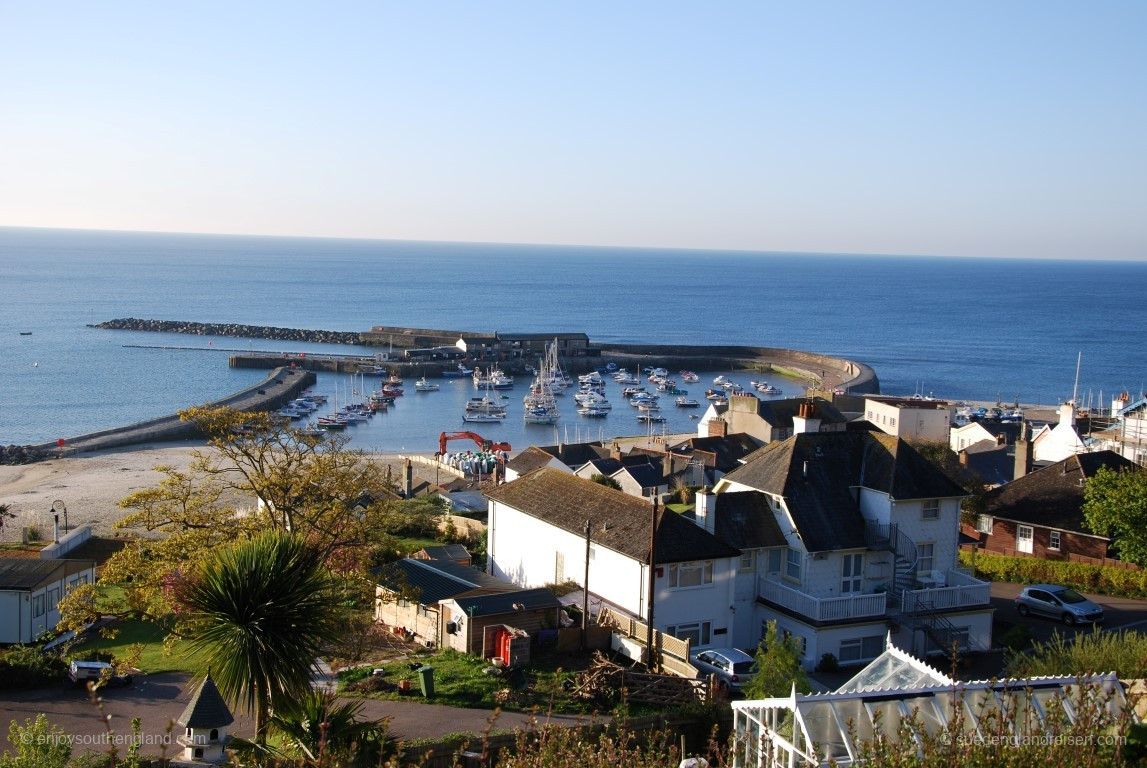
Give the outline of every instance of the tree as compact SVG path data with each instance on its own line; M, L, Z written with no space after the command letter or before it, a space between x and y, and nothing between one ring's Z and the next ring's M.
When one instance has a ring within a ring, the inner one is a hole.
M338 768L349 765L374 763L387 736L386 721L379 723L359 720L363 702L338 702L333 694L311 691L271 716L270 725L283 737L279 740L280 746L275 751L288 760L302 760L307 766L332 766Z
M72 752L71 737L61 728L50 724L45 714L38 714L35 720L27 719L22 727L15 719L10 721L8 740L15 749L15 753L10 755L7 751L0 755L0 768L63 768L67 765Z
M785 637L780 635L775 621L768 621L766 633L755 654L754 676L742 689L746 698L755 699L787 696L791 693L794 683L798 692L807 692L810 687L807 673L801 664L802 653L798 639L792 636Z
M604 474L597 473L592 475L589 479L593 482L611 489L622 491L621 485L613 478Z
M1118 470L1102 467L1085 483L1083 513L1087 524L1093 533L1111 538L1121 558L1136 565L1147 566L1147 470L1129 467Z
M187 612L186 620L192 651L211 664L211 674L223 696L255 716L256 742L265 743L270 709L285 708L311 691L311 678L316 658L324 646L337 640L342 630L334 581L323 563L322 554L299 535L271 529L254 538L234 543L212 553L194 576L181 589L177 599Z

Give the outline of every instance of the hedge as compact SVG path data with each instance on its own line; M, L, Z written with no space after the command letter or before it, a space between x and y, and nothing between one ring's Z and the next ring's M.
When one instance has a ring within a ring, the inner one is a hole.
M987 580L1026 583L1048 583L1068 586L1078 590L1092 593L1136 597L1147 597L1147 570L1137 570L1068 561L1059 561L991 554L959 551L960 564L974 567L976 576Z

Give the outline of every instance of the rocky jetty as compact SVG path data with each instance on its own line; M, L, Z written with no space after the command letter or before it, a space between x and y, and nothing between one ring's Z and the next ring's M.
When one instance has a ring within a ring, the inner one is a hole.
M0 465L17 465L34 463L43 459L48 458L48 454L38 448L31 446L24 446L12 445L6 446L0 445Z
M111 320L88 326L105 329L173 333L207 336L268 339L284 341L342 344L362 344L361 335L357 332L346 332L229 324L203 323L163 320L150 320L133 318Z

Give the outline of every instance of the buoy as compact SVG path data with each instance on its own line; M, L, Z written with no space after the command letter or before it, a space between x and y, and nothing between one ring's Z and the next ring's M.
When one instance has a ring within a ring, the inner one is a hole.
M38 362L34 362L33 365L33 367L38 367Z

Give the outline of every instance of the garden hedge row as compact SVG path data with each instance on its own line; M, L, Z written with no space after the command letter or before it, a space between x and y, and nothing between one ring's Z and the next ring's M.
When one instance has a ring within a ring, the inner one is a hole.
M1059 561L980 553L961 551L959 555L960 564L967 566L973 566L977 577L992 581L1003 581L1023 583L1044 583L1059 584L1092 593L1137 597L1147 597L1147 570L1138 570L1068 561Z

